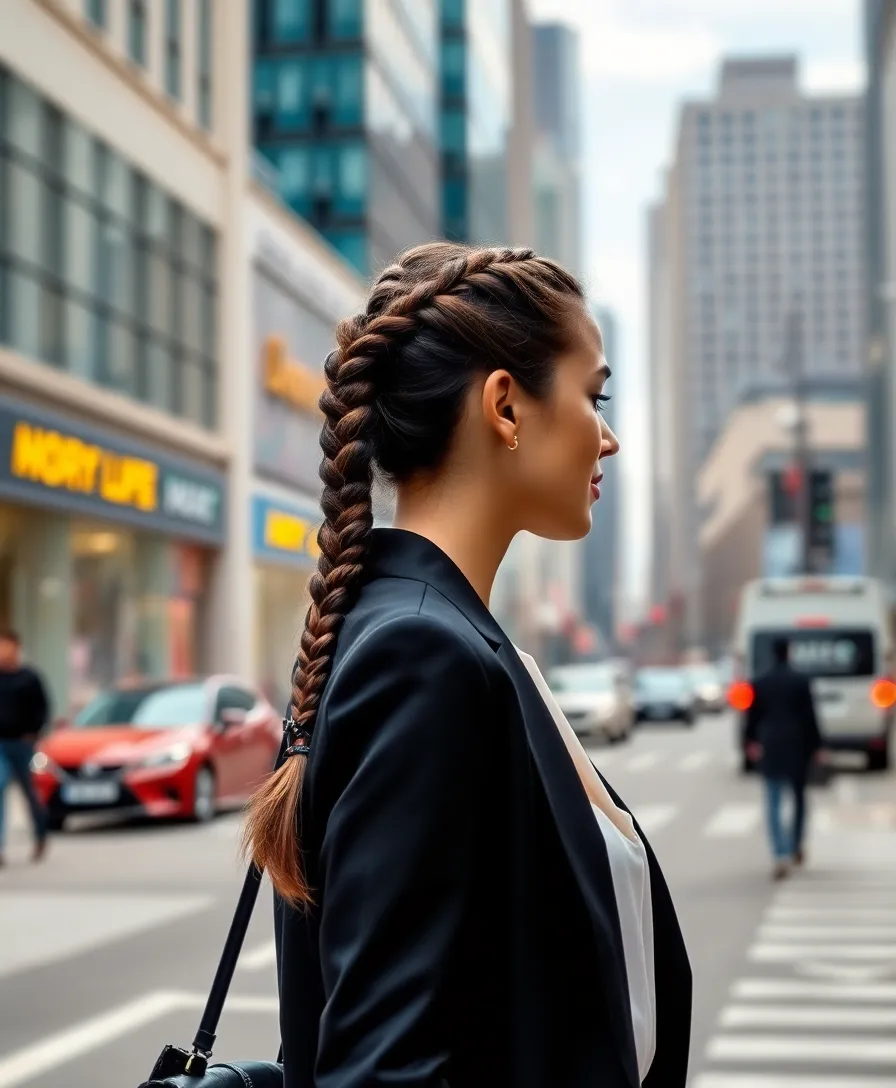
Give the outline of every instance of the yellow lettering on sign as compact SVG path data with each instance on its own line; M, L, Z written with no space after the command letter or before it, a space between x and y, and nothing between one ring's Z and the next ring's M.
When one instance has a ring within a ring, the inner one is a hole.
M265 542L269 547L285 551L298 552L303 550L310 527L308 522L296 516L275 510L268 510L265 521Z
M14 427L10 468L13 476L35 482L52 489L63 489L88 495L98 494L104 501L149 512L156 511L158 503L158 465L145 459L118 454L73 437L18 421Z
M304 365L289 358L285 340L277 335L266 338L263 347L263 364L264 386L268 393L303 411L319 414L318 402L321 394L326 386L326 382L322 375L316 373Z
M20 421L14 427L10 470L14 476L40 483L49 488L62 488L91 495L96 486L97 471L102 454L101 448L76 438L62 435L55 431L45 430Z

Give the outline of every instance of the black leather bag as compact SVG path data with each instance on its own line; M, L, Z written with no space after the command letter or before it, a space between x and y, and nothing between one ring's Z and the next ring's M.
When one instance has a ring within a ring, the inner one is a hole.
M261 870L253 864L248 870L202 1017L190 1050L169 1045L164 1048L149 1077L139 1088L283 1088L283 1071L281 1062L253 1062L209 1065L216 1037L217 1028L258 894L262 876ZM276 766L282 762L288 741L285 735Z

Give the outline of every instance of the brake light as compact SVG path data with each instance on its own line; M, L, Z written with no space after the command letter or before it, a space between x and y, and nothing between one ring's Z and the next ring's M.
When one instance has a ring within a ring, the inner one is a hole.
M889 679L879 679L871 688L870 696L872 704L877 708L883 710L887 710L896 706L896 682Z
M755 695L753 687L749 682L743 681L737 681L730 686L728 692L728 700L729 704L734 710L744 712L750 709L753 703Z

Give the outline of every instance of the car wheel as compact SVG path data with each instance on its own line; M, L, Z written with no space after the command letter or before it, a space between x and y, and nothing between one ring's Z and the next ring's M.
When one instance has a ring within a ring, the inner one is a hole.
M62 832L64 829L66 816L65 814L55 813L48 813L47 818L47 827L50 832Z
M891 764L889 740L882 749L874 749L868 751L868 770L872 772L884 772L889 770Z
M754 773L756 769L756 767L752 759L743 751L741 759L741 773L744 775L748 775Z
M196 823L206 823L214 819L216 812L216 784L214 774L210 767L205 765L198 768L194 781L193 794L190 817Z

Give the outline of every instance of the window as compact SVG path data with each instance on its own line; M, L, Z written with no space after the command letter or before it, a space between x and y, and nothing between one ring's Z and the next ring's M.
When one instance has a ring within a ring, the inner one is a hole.
M466 50L464 41L449 40L443 42L441 47L442 59L442 88L445 95L451 97L462 97L465 89Z
M88 381L103 384L172 413L188 411L190 418L207 427L215 425L217 386L217 263L215 233L138 172L117 153L0 69L0 120L8 116L9 126L0 128L0 204L7 212L0 242L0 342Z
M197 57L198 103L197 112L200 126L207 130L211 129L213 116L212 99L212 0L198 0L198 38Z
M362 37L362 7L361 0L329 0L327 7L327 32L330 39L335 40L352 40Z
M96 27L105 29L107 22L107 7L106 0L86 0L85 5L85 13L88 20Z
M179 99L181 95L181 9L180 0L166 0L165 53L165 85L168 95L175 99Z
M146 0L128 0L128 34L129 54L131 61L145 68L147 59L146 51L147 41L147 19Z
M289 43L307 41L311 35L311 0L273 0L273 30L272 37L274 42L281 43Z

